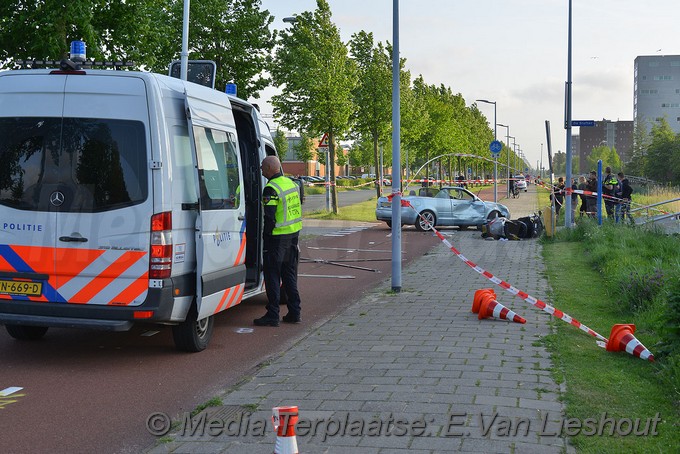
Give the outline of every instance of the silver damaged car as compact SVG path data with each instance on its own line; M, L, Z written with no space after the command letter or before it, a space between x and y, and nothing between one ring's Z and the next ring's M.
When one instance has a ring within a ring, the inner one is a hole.
M510 218L510 213L507 207L498 203L484 201L468 190L460 187L443 187L433 196L428 196L427 192L437 188L420 188L420 195L415 195L415 191L411 191L409 195L401 198L408 201L414 207L402 206L401 211L401 225L415 225L416 229L422 231L430 229L428 222L433 226L457 226L461 229L474 226L480 229L485 222L496 217ZM377 202L376 213L376 219L385 222L391 227L392 211L392 202L386 197L380 197Z

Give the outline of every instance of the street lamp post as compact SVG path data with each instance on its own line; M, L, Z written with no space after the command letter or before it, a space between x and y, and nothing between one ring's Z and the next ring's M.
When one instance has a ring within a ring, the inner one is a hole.
M510 170L510 164L509 141L509 126L507 125L501 124L497 124L497 126L505 127L506 129L506 137L507 159L507 164L506 171L507 175L507 180L506 184L507 188L507 198L511 197L510 190L510 183L511 179Z
M498 140L497 139L497 133L496 112L497 106L495 101L491 101L483 99L478 99L475 101L489 104L493 104L494 108L494 141ZM494 153L494 202L497 202L497 155L498 154Z
M402 271L401 262L402 258L401 235L401 155L400 90L400 61L399 52L400 48L399 35L399 0L393 0L393 38L392 61L392 161L393 165L392 174L392 193L393 197L392 204L392 245L391 249L392 253L391 264L392 271L391 288L393 292L400 293L402 284Z
M566 183L567 187L571 188L572 169L572 105L572 0L568 1L568 34L567 57L567 80L565 86L565 118L566 140ZM572 228L572 216L571 197L566 197L564 206L565 218L565 227Z

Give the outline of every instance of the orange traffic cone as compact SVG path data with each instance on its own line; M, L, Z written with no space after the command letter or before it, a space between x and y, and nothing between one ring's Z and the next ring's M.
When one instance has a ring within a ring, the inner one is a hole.
M480 320L485 318L492 317L508 320L518 323L525 324L526 320L497 301L495 292L491 289L482 289L475 292L475 295L473 301L472 312L477 313Z
M298 454L298 449L295 432L295 425L298 421L298 406L289 406L287 407L274 407L273 410L272 422L277 433L276 443L274 449L274 454Z
M633 334L636 328L634 324L617 324L612 327L609 339L606 345L606 350L612 352L625 351L628 353L645 360L654 361L654 356Z
M482 303L482 300L488 295L495 300L496 296L495 292L490 287L485 289L480 289L475 292L473 300L472 311L474 313L478 313Z

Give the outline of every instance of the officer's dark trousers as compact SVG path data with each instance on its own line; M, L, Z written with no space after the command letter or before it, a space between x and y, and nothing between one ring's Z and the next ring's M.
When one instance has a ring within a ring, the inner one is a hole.
M297 273L299 257L298 242L298 233L290 235L276 236L265 236L263 256L264 260L264 274L268 303L266 307L267 311L267 317L279 319L280 290L286 291L288 312L293 318L300 318L300 298L297 286Z

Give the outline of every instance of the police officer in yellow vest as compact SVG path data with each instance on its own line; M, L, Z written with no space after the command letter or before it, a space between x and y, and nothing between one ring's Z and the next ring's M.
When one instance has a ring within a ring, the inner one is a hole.
M616 204L616 201L611 198L618 191L618 187L619 183L615 175L613 175L610 167L605 167L606 175L602 181L603 189L602 187L603 196L609 196L604 198L605 207L608 218L614 219L614 212Z
M254 320L255 326L279 326L279 307L281 290L286 291L288 312L282 320L287 323L299 323L301 319L300 297L297 287L297 273L299 257L298 242L299 233L302 227L302 212L298 187L291 179L283 176L279 159L274 156L267 156L262 162L261 167L262 175L269 180L263 191L264 221L263 243L264 273L266 291L268 299L267 312L263 317Z

